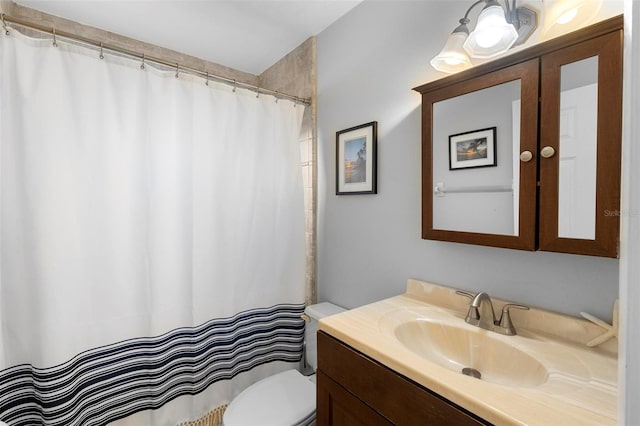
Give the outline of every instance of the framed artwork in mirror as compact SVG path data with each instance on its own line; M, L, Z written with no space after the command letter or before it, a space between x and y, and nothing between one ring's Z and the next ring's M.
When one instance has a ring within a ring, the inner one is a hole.
M452 170L472 168L497 166L496 149L496 126L491 128L481 129L449 136L449 169Z
M375 121L336 132L336 195L355 194L377 194L377 123Z

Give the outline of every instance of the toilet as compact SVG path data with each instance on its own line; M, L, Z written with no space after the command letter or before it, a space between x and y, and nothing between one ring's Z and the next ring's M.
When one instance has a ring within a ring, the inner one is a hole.
M304 377L298 370L292 369L265 378L245 389L229 404L223 416L223 426L303 426L315 424L316 396L315 373ZM314 372L317 367L317 345L316 334L319 319L331 315L345 311L344 309L327 302L306 306L305 313L309 318L305 328L306 360Z

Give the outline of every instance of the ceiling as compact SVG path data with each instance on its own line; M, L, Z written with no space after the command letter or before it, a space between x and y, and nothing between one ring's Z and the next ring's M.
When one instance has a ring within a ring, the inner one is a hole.
M105 30L150 43L243 71L258 75L276 62L311 36L318 34L358 4L362 0L15 0L18 4Z

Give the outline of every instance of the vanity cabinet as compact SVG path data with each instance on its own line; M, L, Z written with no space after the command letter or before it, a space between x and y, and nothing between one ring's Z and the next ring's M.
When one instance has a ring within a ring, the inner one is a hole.
M318 334L317 405L316 421L319 426L362 425L370 426L383 425L485 425L490 424L440 396L357 351L321 330Z
M619 237L622 98L622 34L623 18L619 16L525 49L508 56L415 88L422 96L422 238L429 239L528 250L540 250L617 258Z

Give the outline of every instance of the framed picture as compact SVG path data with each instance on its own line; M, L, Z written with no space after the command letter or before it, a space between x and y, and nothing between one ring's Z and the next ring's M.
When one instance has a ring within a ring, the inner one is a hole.
M490 128L477 130L453 135L449 136L449 169L451 170L471 168L497 166L496 149L496 126Z
M336 195L353 194L377 194L377 172L377 122L372 122L336 132Z

